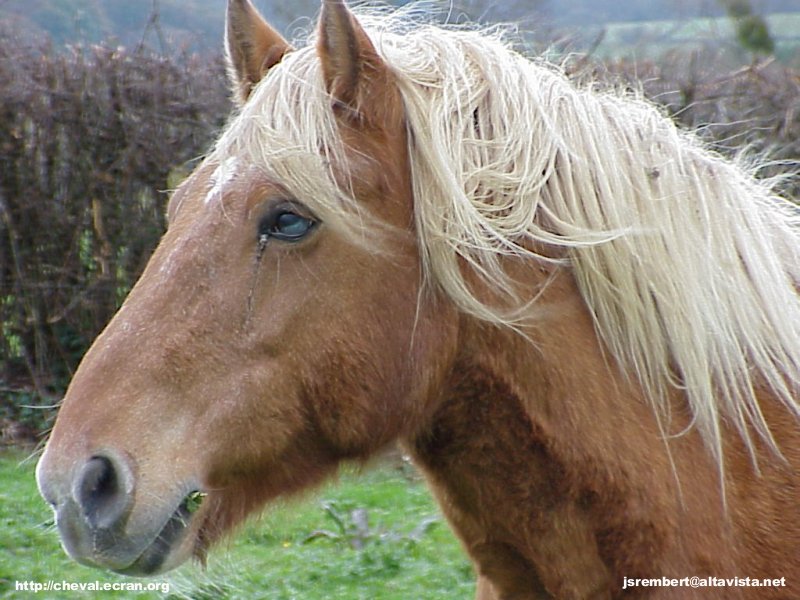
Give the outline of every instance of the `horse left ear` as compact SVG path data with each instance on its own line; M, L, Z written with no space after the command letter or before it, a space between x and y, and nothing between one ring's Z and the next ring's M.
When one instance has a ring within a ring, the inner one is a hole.
M225 41L228 74L237 103L243 104L249 96L252 89L274 65L281 61L284 55L292 50L291 45L274 29L268 24L249 0L228 0Z
M376 125L386 118L386 110L393 92L392 77L388 67L378 53L364 30L342 0L323 0L320 19L317 49L327 89L335 103L335 108L344 109L343 115L369 121L378 119Z

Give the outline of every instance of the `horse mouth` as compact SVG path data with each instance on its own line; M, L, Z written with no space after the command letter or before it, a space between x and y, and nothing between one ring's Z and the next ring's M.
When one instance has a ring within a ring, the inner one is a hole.
M129 575L138 575L143 576L152 575L164 570L169 570L173 565L163 568L173 550L183 542L187 532L206 494L198 491L193 491L186 495L154 539L132 563L126 567L114 569L118 573Z

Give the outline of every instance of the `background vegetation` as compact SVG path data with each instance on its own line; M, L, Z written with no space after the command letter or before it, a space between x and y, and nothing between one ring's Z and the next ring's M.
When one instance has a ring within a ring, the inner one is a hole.
M0 24L4 21L15 31L38 37L46 33L58 43L70 43L79 38L84 43L99 43L112 38L116 44L134 48L146 41L161 50L178 49L206 50L218 48L222 37L224 0L0 0ZM732 14L743 19L751 30L759 19L770 19L769 15L781 15L771 25L783 21L784 13L797 12L797 0L626 0L505 0L501 2L482 0L448 0L441 4L454 21L463 18L521 23L524 29L547 35L555 30L588 33L586 40L611 23L641 24L652 22L668 23L671 29L697 19L716 19ZM294 0L288 3L269 0L253 1L282 32L306 27L319 9L319 0ZM788 31L778 35L787 39L800 36L796 27L793 34ZM408 4L411 0L384 0L395 6ZM154 17L159 21L156 29Z
M105 46L56 53L50 45L24 46L0 37L0 417L18 421L35 428L44 421L31 406L50 405L59 397L81 354L117 308L142 269L164 228L165 201L177 169L207 148L229 109L220 59L192 55L169 58L145 51L130 52Z

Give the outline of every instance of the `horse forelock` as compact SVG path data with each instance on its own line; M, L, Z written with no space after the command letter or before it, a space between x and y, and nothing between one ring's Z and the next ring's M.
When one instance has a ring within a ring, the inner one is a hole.
M667 418L667 396L672 388L684 389L698 429L721 466L722 421L735 425L752 451L751 430L775 448L754 390L765 384L794 415L800 415L797 393L800 382L800 244L796 209L735 163L717 156L642 99L575 86L553 67L519 55L494 33L415 24L398 17L360 17L362 24L395 74L406 112L418 243L428 281L442 289L461 310L494 323L520 328L535 312L534 291L525 297L503 268L505 257L524 257L534 261L553 261L553 247L575 276L600 337L620 363L637 376L660 418ZM222 165L226 156L245 155L323 219L346 227L364 222L350 218L361 211L349 185L342 185L341 167L349 161L312 44L287 55L263 80L218 143L214 155ZM463 268L465 262L485 284L509 300L500 307L480 299Z

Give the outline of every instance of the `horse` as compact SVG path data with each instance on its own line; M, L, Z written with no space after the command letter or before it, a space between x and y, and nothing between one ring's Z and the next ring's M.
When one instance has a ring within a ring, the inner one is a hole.
M544 60L524 56L498 31L439 26L398 14L355 13L341 0L323 0L317 26L306 41L288 43L247 0L228 0L225 48L236 110L205 159L169 199L167 230L131 293L76 369L37 469L38 490L54 510L64 549L81 563L129 575L161 574L193 557L203 559L213 543L267 503L315 486L347 461L364 461L397 441L418 466L475 567L479 600L625 597L800 598L800 454L800 240L797 207L739 161L722 157L637 95L576 84Z

